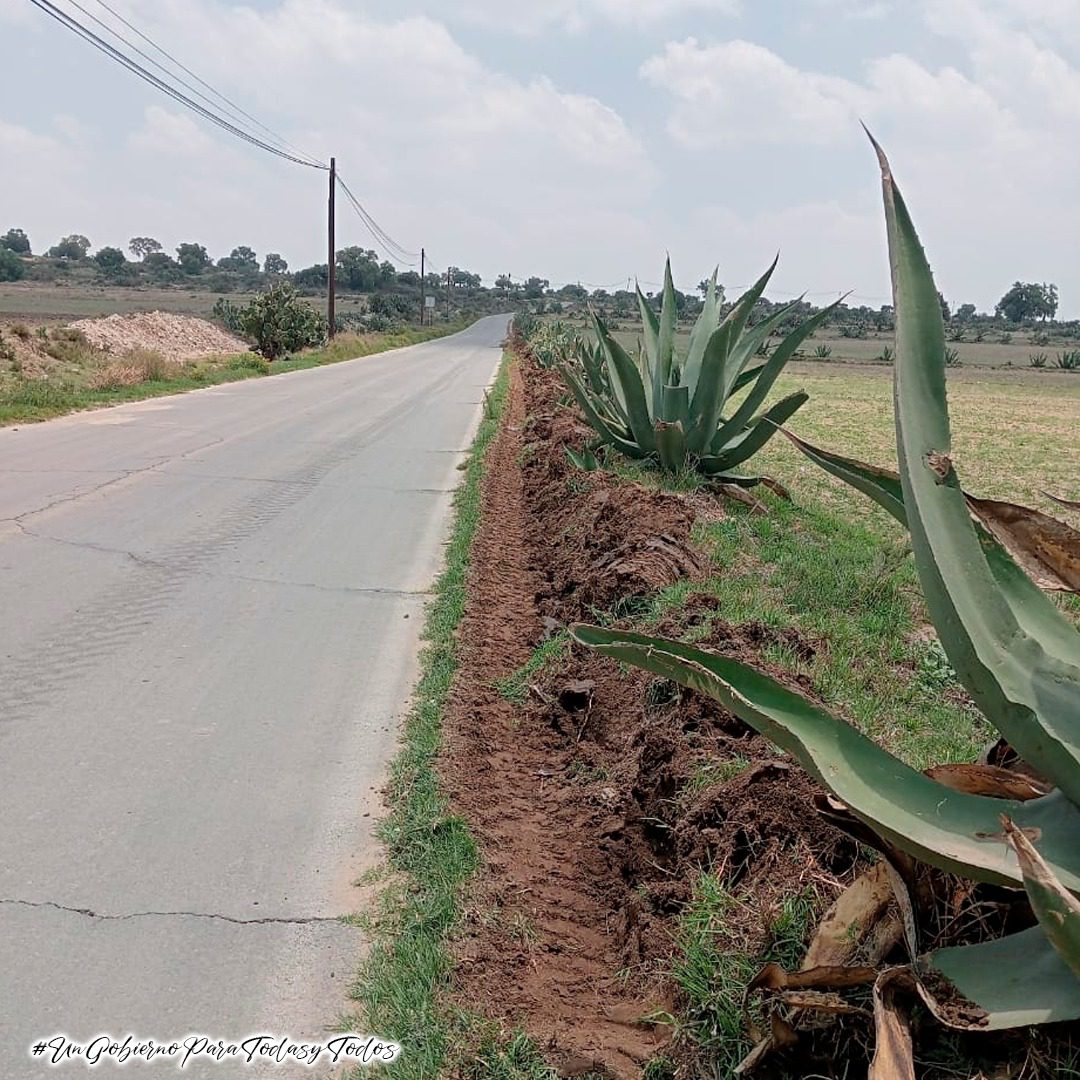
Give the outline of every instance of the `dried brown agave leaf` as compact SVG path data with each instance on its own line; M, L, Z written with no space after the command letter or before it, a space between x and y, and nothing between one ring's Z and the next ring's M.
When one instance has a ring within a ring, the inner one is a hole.
M1040 587L1049 590L1080 592L1080 533L1068 525L1037 510L1006 502L982 499L966 494L967 507Z
M1046 781L1015 771L988 764L950 764L935 766L926 770L926 775L953 790L996 798L1029 801L1047 794L1053 789L1053 785Z
M856 879L837 899L819 923L802 964L803 969L811 969L849 964L878 925L887 920L895 924L895 940L899 941L902 929L894 915L890 921L889 908L893 900L893 890L886 862L879 862ZM875 934L875 952L884 947L889 935ZM872 964L878 963L884 957L879 955L865 958Z
M903 999L912 990L910 975L902 968L886 971L876 982L873 990L875 1030L875 1051L867 1080L915 1080L913 1048L908 1011Z

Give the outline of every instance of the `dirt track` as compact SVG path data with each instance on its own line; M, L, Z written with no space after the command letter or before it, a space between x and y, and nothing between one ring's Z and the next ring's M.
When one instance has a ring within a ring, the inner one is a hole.
M804 774L780 761L766 743L713 702L579 650L546 667L530 685L525 706L505 700L494 685L526 663L536 645L561 625L703 571L707 560L690 545L693 501L569 467L563 447L582 444L582 428L557 402L561 387L553 375L524 362L514 370L507 419L489 457L482 526L474 547L469 607L461 630L462 666L445 729L444 776L453 801L477 834L486 859L459 952L457 991L461 1000L510 1026L522 1023L565 1076L591 1071L629 1079L670 1042L671 1028L641 1020L674 1004L663 969L673 950L673 929L702 867L712 866L727 887L757 893L760 902L740 932L760 942L767 913L802 883L813 881L827 892L855 868L855 847L805 809L815 788ZM763 665L759 654L779 636L762 626L731 627L717 618L709 600L698 596L660 627L675 636L693 628L705 642ZM726 782L692 785L701 763L751 762ZM813 650L813 643L785 640L787 646Z

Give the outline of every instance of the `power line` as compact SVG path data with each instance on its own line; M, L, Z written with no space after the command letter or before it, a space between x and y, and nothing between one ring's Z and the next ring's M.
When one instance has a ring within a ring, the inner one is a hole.
M403 259L414 259L419 257L419 253L409 251L393 239L375 220L365 209L340 176L338 181L355 210L376 238L381 241L383 247L394 249Z
M345 182L339 175L338 182L350 204L367 228L379 246L383 248L390 260L403 263L409 266L415 266L415 259L419 257L419 253L409 251L403 247L381 228L375 220L365 209Z
M34 5L67 28L148 83L228 132L249 143L282 158L301 165L326 171L326 165L289 153L242 129L223 117L200 104L158 77L53 4L48 0L30 0Z
M234 119L242 118L271 138L286 149L311 161L320 160L311 155L300 151L272 129L263 124L181 62L103 0L96 0L100 6L139 38L164 57L173 65L207 90L225 106L224 111L230 113ZM123 37L116 31L88 12L74 0L67 1L122 41L137 53L215 108L220 108L194 88L164 67Z

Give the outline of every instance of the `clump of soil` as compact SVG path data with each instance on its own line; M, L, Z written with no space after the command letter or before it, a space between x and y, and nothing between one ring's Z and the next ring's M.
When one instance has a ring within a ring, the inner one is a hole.
M102 318L78 320L70 325L80 331L92 345L111 353L122 353L135 349L153 350L169 360L183 361L218 354L242 353L248 350L248 345L241 339L208 321L190 316L156 311L123 315L117 314Z
M679 496L613 481L607 473L587 473L570 464L565 448L579 449L592 435L571 410L559 404L566 390L556 374L532 365L524 389L527 418L521 455L524 495L527 505L526 532L533 558L531 564L539 577L536 603L542 614L568 622L664 588L682 578L699 576L706 563L689 541L695 514Z
M461 669L446 721L443 773L449 796L479 838L485 861L458 952L455 990L463 1002L510 1026L523 1024L563 1075L640 1076L644 1064L669 1044L672 1029L643 1019L676 1006L663 969L671 956L676 922L700 873L710 867L726 886L757 897L745 918L767 911L805 884L836 891L854 875L857 847L810 811L815 785L717 702L576 647L537 675L523 707L499 696L496 683L521 667L558 625L706 571L706 559L689 541L695 515L686 499L570 467L564 446L580 446L588 434L559 400L563 390L555 375L522 361L513 373L508 417L489 457L482 524L473 549L469 605L460 633ZM691 631L700 643L765 667L760 654L779 637L763 625L730 626L705 595L696 595L657 628L672 637ZM814 645L786 633L784 644L812 656ZM765 929L763 919L743 928L745 940L761 939Z

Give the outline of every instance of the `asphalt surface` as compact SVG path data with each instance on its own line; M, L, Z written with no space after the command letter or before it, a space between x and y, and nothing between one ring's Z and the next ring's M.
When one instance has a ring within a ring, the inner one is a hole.
M507 319L485 319L459 335L366 359L0 430L0 997L0 1078L95 1075L81 1060L54 1069L29 1055L30 1043L62 1033L83 1044L102 1033L170 1042L196 1032L234 1042L258 1032L324 1039L348 1009L347 991L363 948L362 933L339 920L362 903L354 881L377 856L372 830L381 780L413 685L424 603L440 564L453 489L498 360ZM179 1072L174 1061L128 1065L127 1076L287 1077L294 1069L191 1063Z

